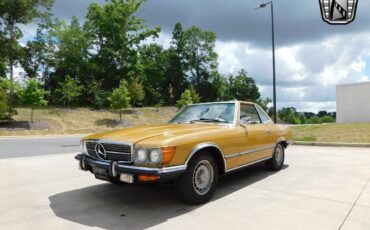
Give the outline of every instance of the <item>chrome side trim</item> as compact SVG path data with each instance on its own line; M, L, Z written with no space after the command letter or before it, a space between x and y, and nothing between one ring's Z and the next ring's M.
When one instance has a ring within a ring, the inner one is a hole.
M237 157L253 153L262 151L275 148L275 144L274 146L272 146L261 148L250 150L238 153L236 153L225 156L225 159L234 158L232 157Z
M192 157L199 151L202 149L209 147L213 147L217 148L222 155L222 157L224 164L224 168L226 172L227 167L225 157L225 155L221 148L216 144L212 142L204 142L206 143L201 143L197 145L193 148L191 152L187 158L185 162L185 165L187 165Z
M227 173L243 168L251 165L256 164L261 162L272 158L273 157L269 157L265 158L255 161L239 166L228 170L226 170L226 174Z

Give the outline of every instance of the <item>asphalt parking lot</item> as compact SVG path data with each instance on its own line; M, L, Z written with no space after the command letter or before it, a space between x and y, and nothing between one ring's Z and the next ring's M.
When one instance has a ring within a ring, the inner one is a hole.
M292 146L287 150L285 165L282 171L274 173L265 170L263 165L258 165L222 178L213 200L205 205L197 206L190 206L177 199L170 185L150 186L114 185L94 179L92 175L77 169L77 161L73 160L74 153L54 154L0 159L0 229L143 229L147 228L160 229L364 229L370 229L370 148L309 147L301 146Z

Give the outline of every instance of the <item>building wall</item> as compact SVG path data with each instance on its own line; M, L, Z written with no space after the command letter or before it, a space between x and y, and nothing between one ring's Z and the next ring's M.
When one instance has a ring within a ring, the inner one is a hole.
M336 101L337 119L337 123L345 123L366 122L370 122L370 82L362 82L364 83L345 84L341 85L337 85L336 90Z

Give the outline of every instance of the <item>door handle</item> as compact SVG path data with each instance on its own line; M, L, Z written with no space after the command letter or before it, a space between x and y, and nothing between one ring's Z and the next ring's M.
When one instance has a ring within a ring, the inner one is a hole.
M271 129L267 129L266 132L270 134L272 133Z

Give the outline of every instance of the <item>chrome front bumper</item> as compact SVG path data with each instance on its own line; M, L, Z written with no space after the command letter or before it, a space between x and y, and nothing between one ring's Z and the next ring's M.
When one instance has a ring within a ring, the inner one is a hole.
M159 176L161 181L173 179L180 175L186 171L187 165L169 166L170 167L155 168L136 166L118 162L99 159L94 158L90 156L83 154L79 154L75 156L75 159L79 161L79 169L86 171L92 171L93 166L94 167L108 170L110 177L118 177L119 174L126 173L135 175L139 174L150 175L154 175Z

